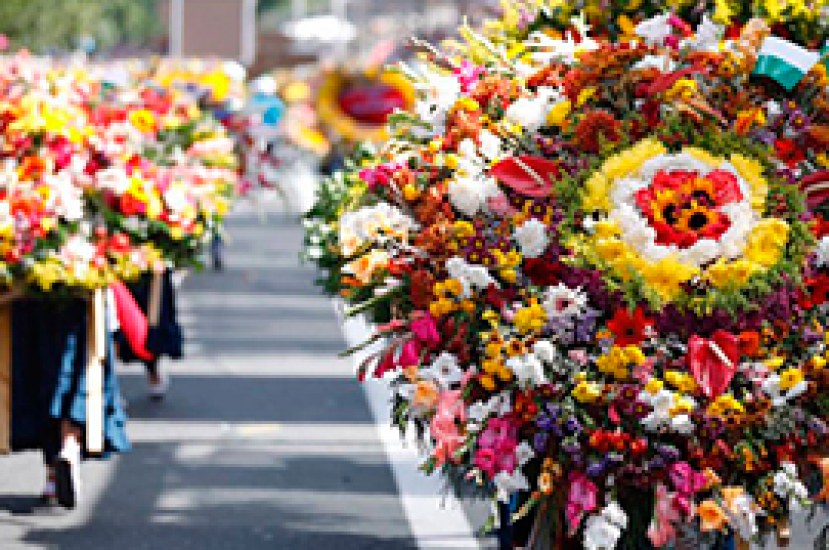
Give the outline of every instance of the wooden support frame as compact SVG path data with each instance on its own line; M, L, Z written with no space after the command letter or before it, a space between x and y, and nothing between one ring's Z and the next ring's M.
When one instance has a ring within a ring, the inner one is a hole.
M10 300L0 304L0 454L8 454L11 450L11 439L12 359L11 311L12 307Z
M106 328L106 289L96 289L88 299L87 308L87 354L86 377L86 451L91 454L101 454L104 450L104 404L103 395L104 373L104 362L106 358L107 339Z

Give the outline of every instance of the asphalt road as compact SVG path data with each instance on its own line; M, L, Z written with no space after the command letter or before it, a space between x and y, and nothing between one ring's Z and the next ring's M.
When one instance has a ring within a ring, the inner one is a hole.
M132 451L107 461L90 462L83 465L84 501L75 512L47 515L33 512L32 505L44 482L38 453L26 453L0 458L0 549L30 548L209 549L402 549L416 547L386 457L363 393L348 362L335 357L345 344L330 303L313 287L314 268L297 264L301 230L292 218L271 213L264 220L244 207L230 219L225 271L189 275L182 286L180 309L188 337L186 360L162 365L173 377L169 399L159 404L148 401L143 373L134 365L121 368L122 389L129 404Z

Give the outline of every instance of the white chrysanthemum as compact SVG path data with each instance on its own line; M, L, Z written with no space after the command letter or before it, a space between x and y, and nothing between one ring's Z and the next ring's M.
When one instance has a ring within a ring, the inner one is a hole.
M469 217L473 217L479 210L483 203L483 199L481 187L476 179L468 177L458 177L450 182L448 188L448 192L451 203L461 213Z
M618 541L621 536L621 530L600 516L594 516L589 517L585 523L584 538L584 546L585 550L606 550L615 548Z
M546 225L537 219L531 218L515 229L513 236L518 243L524 257L532 258L536 258L543 255L550 241Z
M722 254L722 248L719 243L711 239L705 238L699 240L692 246L679 252L678 257L681 262L698 266L701 266L714 260Z
M547 382L540 360L534 355L527 354L522 356L515 356L508 359L506 365L513 373L522 387L529 387L541 385Z
M512 123L517 124L530 131L534 131L541 127L545 122L548 114L553 104L563 99L560 91L554 88L548 87L542 87L537 90L536 96L532 97L523 97L518 99L508 106L505 113L505 119Z
M538 359L547 364L552 363L558 355L557 350L553 343L547 340L537 340L533 346L533 352Z

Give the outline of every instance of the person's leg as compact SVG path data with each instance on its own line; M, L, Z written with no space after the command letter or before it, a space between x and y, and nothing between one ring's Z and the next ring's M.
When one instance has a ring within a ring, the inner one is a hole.
M156 357L150 361L145 361L144 364L147 375L149 396L152 400L160 401L166 395L169 383L167 378L161 373L158 364L160 359Z
M213 266L214 270L219 271L223 270L224 264L222 254L222 239L220 234L217 231L213 236L210 247Z
M61 430L60 423L56 421L51 421L45 428L41 438L41 449L45 470L45 479L44 488L41 495L41 503L48 506L53 506L58 504L56 483L55 464L61 448Z
M61 449L54 466L57 498L59 505L72 509L76 507L80 497L80 468L81 456L82 428L68 420L62 420L60 424Z

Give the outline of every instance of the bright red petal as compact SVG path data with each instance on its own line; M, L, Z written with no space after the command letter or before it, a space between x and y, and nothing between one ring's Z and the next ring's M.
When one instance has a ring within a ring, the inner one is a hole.
M560 172L558 163L541 157L529 156L521 156L517 158L513 157L506 158L491 167L490 174L505 185L521 195L537 198L545 198L549 196L553 186L553 178L558 176Z

